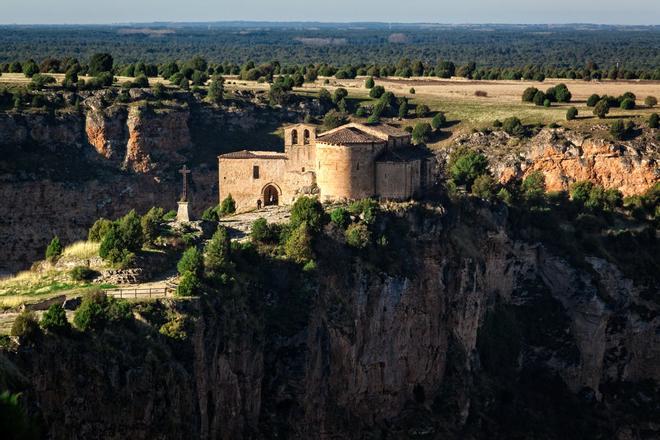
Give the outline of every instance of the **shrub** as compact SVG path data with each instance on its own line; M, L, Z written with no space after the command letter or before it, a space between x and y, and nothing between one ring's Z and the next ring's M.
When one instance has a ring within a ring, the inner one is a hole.
M306 224L311 232L319 232L325 223L325 213L321 204L316 198L308 197L303 197L297 199L294 203L291 210L290 224L294 229L299 227L302 223Z
M175 210L171 210L166 213L165 213L163 217L163 221L171 221L175 219L177 215L177 213Z
M74 318L74 323L81 331L96 330L102 330L109 323L125 321L131 317L132 313L128 302L107 296L105 293L99 290L95 290L87 293L75 313Z
M375 83L373 77L370 77L366 79L365 84L365 88L370 89L371 89L374 87Z
M416 92L415 88L411 87L409 91L410 94L415 94Z
M218 212L219 216L225 216L236 212L236 204L231 194L228 194L226 198L221 202Z
M533 100L535 96L538 91L538 89L534 87L529 87L524 90L522 97L522 101L525 102L533 102Z
M609 131L612 136L617 139L622 139L626 133L626 129L622 120L618 119L614 121L610 127Z
M72 280L80 282L81 281L90 281L98 275L98 272L86 266L76 266L69 272L69 276L70 276Z
M431 127L435 130L439 129L440 128L446 124L446 117L444 113L440 112L439 112L432 118L431 123Z
M533 99L533 103L538 106L542 106L543 105L545 100L546 100L546 96L545 93L539 90L539 91L536 92Z
M264 218L259 218L253 222L251 226L251 238L253 242L265 242L269 241L270 235L270 231L267 220Z
M71 326L67 319L65 309L59 304L52 304L41 318L40 325L43 329L51 332L63 334L67 333L71 330Z
M567 111L566 116L566 120L571 121L569 120L574 120L577 116L578 115L578 111L576 107L570 107Z
M286 255L293 260L299 263L303 263L312 259L313 258L312 245L312 237L309 226L305 223L302 223L293 229L286 241L284 246Z
M550 107L551 105L551 101L549 99L545 99L543 103L543 106L546 107Z
M380 120L379 116L377 115L372 115L367 118L367 123L370 124L375 124L379 122Z
M521 137L525 135L526 131L522 123L519 118L515 117L509 117L504 120L502 127L504 131L508 134L512 136Z
M361 106L356 109L355 115L359 117L366 117L367 115L367 110L363 107Z
M62 254L63 248L62 244L61 244L59 239L56 235L48 245L46 249L45 256L48 261L53 262Z
M570 190L571 199L576 202L583 204L589 199L589 195L593 187L592 183L588 181L577 181L571 185Z
M348 96L348 91L344 88L339 88L335 89L332 101L336 104L337 104L341 101L347 96Z
M499 119L496 119L493 123L493 127L496 128L500 128L504 125L503 124Z
M513 197L509 190L505 188L501 188L498 192L496 197L508 205L511 205L513 201Z
M398 115L400 119L406 118L409 110L407 101L404 100L399 106Z
M144 243L144 234L142 229L141 220L134 209L119 220L118 225L124 247L131 252L136 252L141 250Z
M494 179L490 175L486 174L482 174L477 177L473 182L471 190L472 194L476 196L485 200L492 200L494 196L495 184L496 186Z
M184 272L179 281L176 291L176 295L184 297L193 296L199 292L200 286L200 282L198 276L191 272Z
M450 158L449 167L451 178L456 185L466 185L469 189L478 176L486 173L488 165L488 160L484 155L473 151L459 151Z
M523 195L528 202L533 203L537 203L543 200L545 192L545 178L542 172L538 171L533 171L523 180L521 188Z
M486 91L480 90L476 90L474 93L475 96L480 97L487 97L488 95Z
M230 256L231 245L229 235L227 229L223 226L219 226L217 230L207 244L204 250L204 266L206 270L211 276L220 275L226 271L231 267Z
M220 76L214 76L209 86L208 95L209 100L214 103L218 105L222 103L223 99L224 89L224 79Z
M654 96L647 96L644 101L645 105L648 107L654 107L658 102L656 97Z
M660 119L657 113L652 113L649 118L648 123L649 128L658 128L660 124L659 123L659 119Z
M202 214L202 219L208 221L212 221L216 222L219 221L219 217L218 213L219 207L217 206L213 206L215 207L210 207L204 210Z
M199 276L202 274L203 268L203 257L196 247L189 247L183 254L181 258L177 264L177 270L180 275L182 275L187 272L193 273L194 275Z
M326 113L323 119L323 124L326 129L332 129L344 125L347 121L346 116L342 113L335 110L331 110Z
M586 102L586 105L589 107L595 107L597 103L601 100L600 96L596 94L591 94L593 95L590 95Z
M420 122L422 123L417 123L414 127L412 132L412 136L413 140L417 143L426 143L429 139L432 132L432 129L430 124L426 122Z
M350 221L350 216L348 211L345 208L339 207L333 210L330 214L330 218L332 222L337 226L342 229L346 228Z
M426 116L430 111L430 109L427 105L423 104L418 104L415 109L416 115L418 118L422 118Z
M608 101L605 99L601 99L594 107L593 114L602 119L603 118L609 113L609 109L610 107Z
M635 108L635 102L634 100L629 98L626 98L621 101L620 108L626 110L630 110Z
M15 319L10 330L10 335L19 337L28 340L32 340L40 334L40 329L35 313L30 311L22 311Z
M346 241L348 245L358 249L362 249L366 248L369 244L371 239L371 234L367 226L363 223L353 223L346 229L345 234Z
M561 83L554 87L554 95L557 102L570 102L572 95L571 93L565 84Z
M370 97L376 99L380 98L385 92L384 86L376 85L370 90L369 95Z
M158 238L160 231L163 222L164 210L161 208L152 207L141 219L141 226L144 236L144 241L148 243L152 243Z

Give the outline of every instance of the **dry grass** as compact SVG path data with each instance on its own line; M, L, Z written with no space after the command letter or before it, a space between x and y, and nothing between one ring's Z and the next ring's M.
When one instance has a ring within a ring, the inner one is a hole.
M83 260L93 258L98 256L99 248L101 244L97 242L85 241L78 241L66 247L63 251L62 257L60 258L67 259L79 259Z

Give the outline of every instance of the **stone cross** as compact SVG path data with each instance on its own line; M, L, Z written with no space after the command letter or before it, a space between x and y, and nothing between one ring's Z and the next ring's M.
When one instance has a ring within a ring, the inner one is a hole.
M187 175L191 173L191 171L187 168L185 164L184 164L182 168L178 172L182 174L183 180L183 193L182 191L181 201L187 201L187 192L188 188L187 179Z

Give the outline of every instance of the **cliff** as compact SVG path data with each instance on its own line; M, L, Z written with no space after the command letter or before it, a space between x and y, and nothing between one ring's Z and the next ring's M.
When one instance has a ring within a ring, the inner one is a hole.
M31 414L49 428L51 438L322 438L345 439L398 438L482 439L501 438L596 438L633 439L658 438L660 355L657 266L623 266L596 248L583 254L565 253L548 242L525 239L518 223L521 213L469 203L445 207L400 209L381 220L377 229L389 243L361 252L350 250L330 227L317 242L318 271L313 275L285 262L246 251L234 256L240 275L234 288L209 293L199 300L140 306L136 310L137 320L125 326L73 337L49 336L5 354L5 372L13 371ZM185 337L157 334L163 323L178 319L185 321ZM627 244L641 255L654 247L641 236Z
M465 146L483 151L491 160L495 174L503 183L515 178L521 178L534 171L543 172L548 191L567 191L574 181L588 180L607 188L618 188L625 196L643 193L660 179L660 144L656 135L657 130L648 130L637 134L635 138L622 141L613 141L607 133L606 127L596 126L580 131L571 131L564 129L544 129L527 140L512 137L501 131L478 133L463 136L456 140L456 145Z

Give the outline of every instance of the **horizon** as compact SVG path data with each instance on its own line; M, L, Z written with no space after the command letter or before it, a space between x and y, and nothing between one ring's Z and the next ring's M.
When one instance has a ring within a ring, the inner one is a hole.
M649 0L630 0L624 4L616 0L602 0L596 5L585 2L577 3L571 0L555 0L551 6L519 0L502 0L496 4L483 0L465 0L459 4L440 4L427 0L410 0L404 5L394 0L368 0L358 3L348 0L337 0L331 4L323 3L310 5L301 0L283 0L277 3L261 0L244 0L240 5L230 4L218 5L212 0L190 0L184 4L173 0L145 0L137 3L132 0L117 0L113 2L90 5L86 0L61 0L56 7L44 7L41 0L5 0L0 25L124 25L152 23L219 23L223 22L318 23L382 23L468 25L477 24L505 25L526 24L550 25L581 24L631 26L656 26L660 24L660 2Z
M146 25L155 26L163 26L174 25L183 26L224 25L234 24L239 25L326 25L371 25L394 26L403 25L408 26L412 25L423 26L453 26L457 27L478 26L496 26L500 27L513 26L555 26L559 27L580 26L625 27L641 27L660 28L660 24L627 23L579 22L489 22L443 22L421 21L355 21L283 20L225 20L203 21L169 21L158 20L154 21L133 21L111 22L70 22L34 23L0 22L0 26L32 27L67 26L142 26Z

